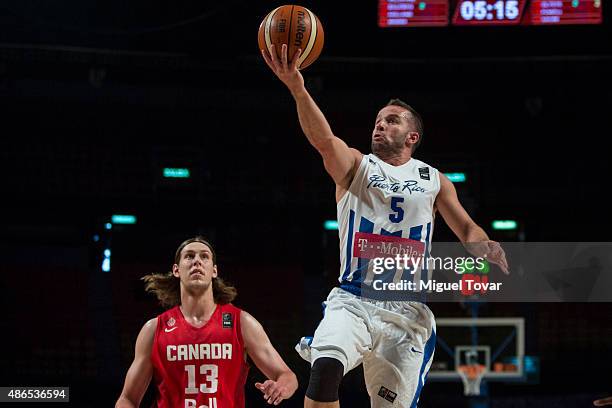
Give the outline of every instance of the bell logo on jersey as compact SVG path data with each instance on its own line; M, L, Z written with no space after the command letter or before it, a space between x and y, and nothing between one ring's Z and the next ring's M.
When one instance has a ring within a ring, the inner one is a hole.
M217 398L213 397L208 399L208 405L202 405L198 407L197 404L196 400L192 399L186 399L185 402L184 408L218 408L217 403Z

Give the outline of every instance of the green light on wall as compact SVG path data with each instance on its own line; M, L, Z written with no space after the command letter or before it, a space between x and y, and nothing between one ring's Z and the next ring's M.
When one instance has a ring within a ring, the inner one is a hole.
M136 216L132 215L112 215L112 216L111 220L113 224L135 224L136 222Z
M452 183L461 183L466 181L466 173L456 172L454 173L444 173Z
M495 230L516 230L518 226L518 223L514 220L494 220L492 223L492 228Z
M164 168L163 171L163 176L167 178L189 178L190 176L190 172L188 168Z
M335 220L326 220L324 223L324 229L327 230L338 230L338 222Z

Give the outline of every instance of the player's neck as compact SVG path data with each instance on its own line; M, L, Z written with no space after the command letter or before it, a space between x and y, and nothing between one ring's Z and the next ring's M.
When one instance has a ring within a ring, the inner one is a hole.
M195 295L187 293L181 293L181 310L184 316L190 323L195 324L204 323L210 319L216 308L213 295L211 290L207 290L206 292L200 295Z
M388 164L394 166L400 166L408 162L411 158L411 151L407 150L409 151L404 151L400 153L387 155L383 155L377 154L379 158Z

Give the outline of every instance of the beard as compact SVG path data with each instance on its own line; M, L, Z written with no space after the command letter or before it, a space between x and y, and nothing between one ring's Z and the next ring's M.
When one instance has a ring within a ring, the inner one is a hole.
M371 147L371 151L378 157L382 159L389 157L392 157L400 155L404 148L405 142L407 135L404 136L389 142L385 139L376 142L372 140Z

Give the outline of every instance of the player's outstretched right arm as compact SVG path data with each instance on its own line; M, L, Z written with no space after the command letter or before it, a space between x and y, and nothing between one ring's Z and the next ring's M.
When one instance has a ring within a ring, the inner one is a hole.
M286 44L282 45L280 62L277 56L275 47L272 43L269 50L261 50L263 58L275 74L289 89L296 103L300 125L311 145L316 148L323 158L325 167L337 186L345 190L349 187L363 155L355 149L349 148L344 141L334 135L327 120L305 87L303 77L296 66L301 50L297 51L290 62L288 61Z
M151 353L154 335L157 324L157 317L145 323L138 336L136 342L134 360L127 373L122 393L116 403L115 408L133 408L138 407L146 391L152 377L153 371L153 366L151 360Z

